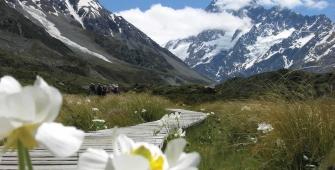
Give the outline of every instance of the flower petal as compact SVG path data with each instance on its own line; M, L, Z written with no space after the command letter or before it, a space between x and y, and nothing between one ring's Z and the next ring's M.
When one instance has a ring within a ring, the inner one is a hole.
M14 78L10 76L5 76L0 79L0 93L5 93L9 94L16 93L20 91L21 91L21 86L19 82Z
M134 147L135 145L134 141L125 135L124 134L120 134L117 139L119 144L120 144L122 154L123 153L128 153L135 149Z
M8 136L15 128L13 124L11 122L7 117L0 117L0 126L1 124L0 133L0 140L2 140Z
M0 100L0 117L7 117L11 120L9 121L18 122L17 127L21 126L23 124L29 123L33 121L35 117L35 106L34 101L30 94L22 91L23 92L6 95L4 99Z
M149 162L144 157L136 155L121 155L116 157L112 160L113 162L113 164L116 170L149 170L150 168Z
M43 121L46 122L51 122L55 120L58 115L62 105L62 96L58 89L48 85L40 76L37 76L37 78L34 84L34 87L38 87L48 94L50 104L49 102L48 106L49 110L46 115Z
M51 122L52 123L43 123L39 128L35 137L38 142L44 146L57 157L65 157L70 156L76 152L80 147L83 141L84 137L84 132L80 130L78 130L74 127L66 127L59 123L55 123Z
M106 166L104 170L115 170L114 166L112 162L112 155L108 157L108 161Z
M180 156L183 152L184 148L186 145L186 140L182 138L177 138L179 139L170 140L172 141L168 142L167 146L164 152L164 153L166 156L168 163L170 167L173 167L174 165L178 160Z
M199 165L200 161L200 157L199 153L195 152L191 152L193 153L187 153L189 154L182 153L175 165L174 165L169 169L172 170L182 170L195 168Z
M35 108L34 115L34 119L32 123L41 123L45 122L45 117L47 117L51 108L50 107L50 100L48 94L41 89L41 88L30 86L25 86L27 87L23 87L22 92L25 96L29 96L32 98L29 100L33 101L33 104L32 104ZM58 113L57 114L58 116Z
M104 150L100 149L96 149L88 148L82 155L81 153L77 167L78 170L104 170L107 164L109 158L108 153Z
M117 141L118 134L117 133L118 128L116 125L113 129L112 142L114 154L115 156L120 155L120 153Z

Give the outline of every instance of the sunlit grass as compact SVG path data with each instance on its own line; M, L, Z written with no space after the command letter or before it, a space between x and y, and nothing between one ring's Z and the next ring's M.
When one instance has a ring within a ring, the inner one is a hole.
M335 129L335 102L331 99L320 99L309 101L289 102L281 100L271 101L251 101L219 102L200 105L193 109L200 111L206 112L215 112L215 115L210 115L202 124L192 127L187 130L187 139L190 143L189 151L196 151L201 154L202 160L199 169L293 169L303 169L314 166L324 168L332 166L335 161L334 153ZM274 130L266 133L257 130L259 124L264 122L273 126Z
M86 131L95 130L90 128L93 118L104 119L108 129L117 126L130 126L149 121L158 120L165 114L170 113L164 108L174 108L178 107L207 113L208 117L204 122L186 129L186 138L190 145L185 149L188 151L194 151L199 152L202 158L199 169L296 169L304 169L309 166L327 167L332 166L335 161L334 143L335 139L335 102L331 99L326 98L322 99L302 101L298 100L290 101L277 99L269 100L255 100L220 102L205 103L197 106L192 106L179 104L177 105L161 97L145 94L125 93L119 96L113 95L104 97L92 96L64 95L64 103L57 121L67 125L72 125ZM267 133L257 130L259 123L269 124L275 129ZM99 111L93 111L92 108L97 108Z
M108 95L104 97L98 96L63 95L64 100L63 102L63 106L58 117L56 121L70 126L74 126L85 131L89 131L94 129L91 129L92 121L94 118L101 119L105 120L105 124L107 125L107 128L111 128L115 126L121 127L134 125L150 121L158 120L164 115L170 112L164 109L173 104L163 98L145 94L140 94L124 93L121 95ZM91 110L94 108L98 109L98 111Z

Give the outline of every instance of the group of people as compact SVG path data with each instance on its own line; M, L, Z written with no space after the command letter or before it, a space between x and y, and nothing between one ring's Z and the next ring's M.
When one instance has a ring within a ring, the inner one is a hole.
M120 89L118 85L119 84L115 84L103 85L99 83L96 85L93 83L92 82L89 89L90 89L89 95L95 95L104 96L108 94L120 94Z

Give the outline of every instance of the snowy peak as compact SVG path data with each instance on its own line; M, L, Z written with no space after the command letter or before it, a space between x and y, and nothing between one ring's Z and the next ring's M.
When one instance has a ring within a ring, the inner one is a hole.
M192 40L181 39L176 41L170 41L169 43L173 44L173 48L178 50L173 50L168 46L164 46L169 50L182 59L193 68L198 71L213 78L219 82L223 81L228 78L239 76L245 77L267 71L270 71L282 68L299 69L310 71L325 71L334 70L335 61L332 59L335 57L334 38L334 23L324 15L312 16L303 16L286 8L276 7L269 9L265 9L254 1L248 0L236 2L232 0L215 0L206 8L207 12L216 13L225 13L242 18L248 17L253 23L252 27L245 29L237 29L232 33L214 30L206 30L194 36Z
M210 5L206 8L206 11L212 13L219 13L224 12L233 13L238 11L244 8L255 8L262 7L254 0L238 0L240 1L232 0L213 0Z

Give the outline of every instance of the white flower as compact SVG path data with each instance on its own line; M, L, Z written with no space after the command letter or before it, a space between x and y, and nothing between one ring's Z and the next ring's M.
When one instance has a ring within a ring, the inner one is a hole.
M256 138L249 137L251 138L249 138L253 143L257 143L258 139Z
M147 111L144 109L142 109L142 113L145 113Z
M211 116L212 115L216 114L214 112L210 112Z
M87 98L85 101L88 103L92 102L90 100L90 99Z
M122 134L118 136L113 135L113 147L114 153L110 155L103 150L95 149L90 148L80 156L78 166L78 170L89 170L93 169L98 170L148 170L183 170L187 169L196 170L198 165L200 161L200 157L198 153L187 153L182 152L186 144L186 140L181 138L170 141L167 145L166 149L164 153L156 146L152 144L141 142L135 143L133 140ZM113 133L116 134L116 129ZM120 146L120 151L118 147L118 146Z
M180 128L179 128L177 124L171 124L169 128L169 134L172 134L176 137L185 137L186 131L184 131Z
M199 110L204 111L206 110L202 108L202 109Z
M81 102L77 102L78 105L81 105Z
M41 144L58 157L64 157L69 156L78 150L83 141L84 136L84 132L78 130L73 127L65 127L59 123L53 123L59 113L62 103L62 95L57 89L48 85L42 78L38 76L33 86L28 86L22 87L12 76L3 76L0 81L0 140L7 138L7 141L4 146L2 151L5 152L12 147L12 151L16 150L18 141L20 141L29 150Z
M169 120L167 116L163 116L163 118L159 120L158 121L158 126L161 130L161 128L165 128L169 126Z
M209 113L205 114L208 116L211 114Z
M267 124L263 122L264 123L259 124L257 130L262 131L264 132L262 133L266 133L269 132L273 130L273 127L269 124Z
M185 137L186 133L186 131L184 131L180 128L178 128L178 129L174 134L175 137Z
M73 101L72 100L68 100L67 104L68 102L68 104L72 104Z
M97 108L92 108L92 111L96 111L95 112L100 110Z
M176 113L171 113L169 116L169 118L177 120L181 119L179 118L181 117L179 112L174 112Z
M102 119L96 119L96 118L91 121L93 122L99 122L104 123L106 121Z
M137 114L137 111L134 111L135 114Z
M249 106L245 106L241 108L241 111L251 111L251 108Z
M108 128L106 124L104 127L106 130Z

